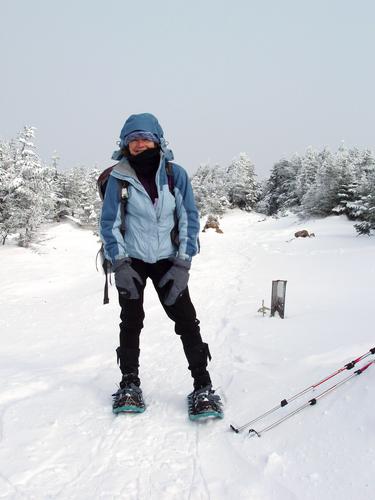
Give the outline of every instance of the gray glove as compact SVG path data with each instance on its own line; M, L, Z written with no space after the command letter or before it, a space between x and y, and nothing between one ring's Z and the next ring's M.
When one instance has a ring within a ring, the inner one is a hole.
M130 299L139 299L139 293L136 286L134 280L138 281L143 286L143 281L139 275L131 266L131 258L125 258L119 260L112 264L112 267L115 274L115 283L118 290L120 294L125 296Z
M168 282L172 282L169 290L166 296L163 301L165 305L170 306L174 304L178 298L187 287L188 282L189 278L189 270L191 266L191 262L177 258L173 258L173 265L166 273L159 282L158 287L163 288Z

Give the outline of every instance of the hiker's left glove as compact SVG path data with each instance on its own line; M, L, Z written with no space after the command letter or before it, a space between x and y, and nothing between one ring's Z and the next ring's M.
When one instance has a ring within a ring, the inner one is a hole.
M143 285L143 281L139 275L131 266L131 259L125 258L114 262L112 265L113 270L115 274L115 283L120 295L124 295L127 299L139 299L139 293L135 281L138 281L139 285Z
M166 273L159 282L158 287L162 288L170 282L170 287L163 301L165 305L169 306L174 305L176 301L182 294L187 287L188 282L189 278L189 270L191 266L191 262L177 258L173 258L173 265Z

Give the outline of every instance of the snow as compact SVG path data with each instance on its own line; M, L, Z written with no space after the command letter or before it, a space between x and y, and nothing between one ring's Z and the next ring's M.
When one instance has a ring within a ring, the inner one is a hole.
M211 230L201 234L201 252L194 260L190 283L191 295L201 322L202 334L211 351L210 373L225 405L225 419L201 423L188 421L185 400L192 386L181 344L149 283L145 299L146 320L141 339L141 378L147 409L144 414L114 416L111 410L111 396L120 378L115 356L118 338L119 309L114 288L110 288L111 304L102 306L103 276L95 271L95 255L99 246L95 235L67 223L45 226L42 240L30 250L9 245L0 248L1 267L0 330L0 499L197 499L324 500L369 497L374 486L375 424L373 397L375 366L356 377L302 412L258 438L229 430L229 424L241 425L338 369L375 346L373 331L373 291L375 276L375 238L357 237L351 223L342 216L300 222L292 215L278 220L233 210L221 220L222 235ZM272 279L287 279L285 319L264 317L258 311L263 298L269 307ZM354 372L348 370L254 426L257 431ZM290 240L299 228L315 232L316 238Z

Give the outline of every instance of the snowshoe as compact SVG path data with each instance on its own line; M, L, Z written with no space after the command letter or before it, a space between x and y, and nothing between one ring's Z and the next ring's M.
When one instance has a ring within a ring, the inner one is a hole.
M188 402L188 411L190 420L197 420L211 417L216 418L223 418L224 416L222 408L222 402L219 395L216 395L210 384L208 386L195 390L187 396Z
M145 406L142 391L138 384L134 383L135 380L139 381L138 377L133 380L129 375L124 375L122 380L120 383L120 387L118 391L112 395L114 400L113 401L113 413L117 414L122 412L129 413L141 413L145 411Z

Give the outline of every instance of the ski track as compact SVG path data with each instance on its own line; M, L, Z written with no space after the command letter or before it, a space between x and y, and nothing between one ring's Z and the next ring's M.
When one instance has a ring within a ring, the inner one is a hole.
M375 463L375 436L366 437L375 420L368 414L356 428L358 439L348 442L339 433L344 429L350 432L350 419L335 430L338 416L347 415L356 418L355 403L371 404L375 370L352 381L345 389L259 439L248 437L247 431L238 435L229 430L229 423L241 424L338 366L350 356L367 352L369 337L351 335L358 325L350 315L341 323L340 342L337 335L301 335L305 318L309 318L310 332L323 330L330 314L338 321L340 301L346 301L345 293L327 294L327 307L315 298L319 292L314 275L323 267L329 279L342 280L329 264L346 266L359 252L343 218L309 222L309 228L317 233L317 239L288 241L301 224L294 218L260 221L258 215L233 212L222 219L223 236L210 231L201 235L202 253L195 258L190 285L191 293L201 324L202 336L209 344L213 358L209 368L215 385L225 404L225 419L195 423L188 421L186 396L192 389L181 344L149 283L145 299L146 320L141 339L141 378L147 409L143 415L114 415L111 411L111 396L119 379L115 356L119 310L113 287L110 306L101 306L102 276L95 275L93 264L97 241L91 234L63 224L50 226L34 249L2 248L10 267L1 275L5 315L0 318L0 329L6 333L1 345L0 375L5 382L0 391L0 500L36 499L217 500L233 498L251 500L349 499L366 494L375 485L365 460ZM263 318L257 312L263 298L268 306L272 279L288 279L286 320ZM341 472L348 461L354 466L357 460L360 480L351 480ZM375 245L371 239L361 245L362 255L370 264ZM316 445L316 440L331 425L326 444ZM364 286L364 272L352 278L354 286ZM343 248L337 248L332 238L338 232ZM338 441L345 459L332 452ZM301 266L308 266L311 274L301 276ZM374 265L369 265L365 273L375 275ZM265 427L273 418L263 421L259 428ZM312 295L311 301L304 301L302 295ZM329 461L331 477L325 465ZM21 266L25 274L17 273Z

